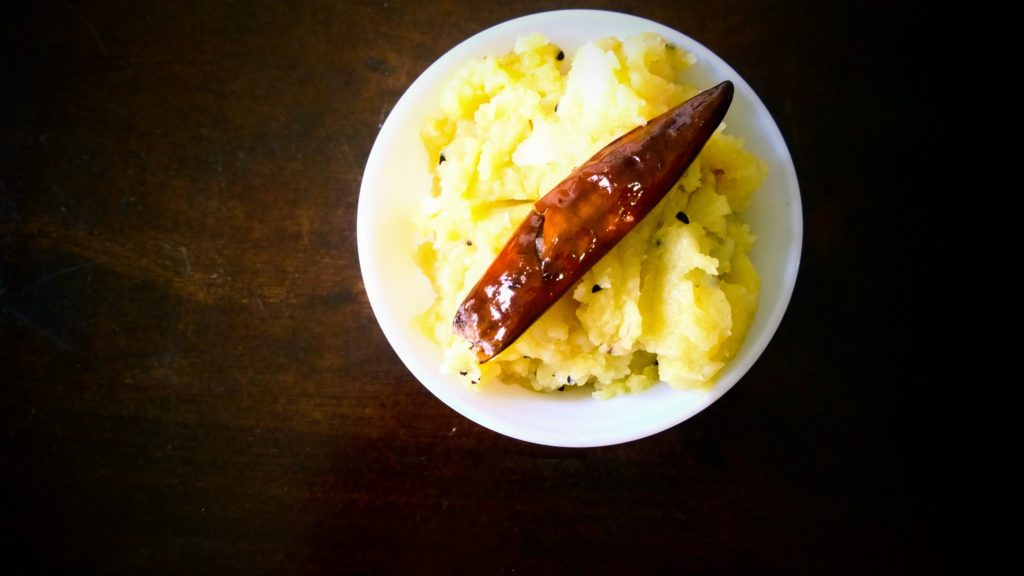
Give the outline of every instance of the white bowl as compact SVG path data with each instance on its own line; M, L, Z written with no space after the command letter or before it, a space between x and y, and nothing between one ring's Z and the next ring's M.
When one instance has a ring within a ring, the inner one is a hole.
M682 33L648 20L623 14L589 10L566 10L529 15L492 27L464 41L435 62L410 86L385 121L369 156L361 184L357 221L358 251L363 280L371 306L387 339L413 375L441 400L466 417L494 431L529 442L554 446L579 447L610 445L647 437L682 422L717 400L745 374L766 347L778 327L791 296L797 274L802 242L802 211L797 179L788 149L772 117L749 85L726 63L707 48ZM413 326L414 317L431 303L432 289L412 260L413 244L408 218L430 191L429 163L418 133L426 117L439 110L440 87L460 65L475 57L508 53L516 38L536 31L544 34L570 55L586 41L612 35L621 37L644 31L655 32L699 58L689 78L703 89L727 79L735 83L735 96L725 121L731 134L744 138L749 149L769 164L769 175L745 214L758 240L751 256L762 278L760 306L744 345L720 373L714 387L707 391L676 391L661 383L637 395L597 401L584 391L545 395L514 386L469 387L455 377L440 374L441 348Z

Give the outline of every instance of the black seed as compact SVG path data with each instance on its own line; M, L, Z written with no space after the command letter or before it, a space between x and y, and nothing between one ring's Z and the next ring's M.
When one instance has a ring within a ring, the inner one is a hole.
M471 380L471 384L475 385L479 383L479 379L473 379L475 380Z
M655 360L654 362L654 366L658 366L659 364L658 360Z
M561 392L562 391L564 391L565 387L565 385L561 385L557 390Z
M439 157L439 161L438 163L440 164L446 161L446 157L445 157L444 153L441 153Z
M592 287L591 291L592 293L596 293L601 291L603 289L600 285L596 284Z
M662 243L661 239L657 239L655 243L656 245L660 247L662 244Z
M685 212L680 211L675 214L676 219L680 221L685 224L689 224L691 222L690 221L688 217L685 213Z
M467 371L461 371L458 373L462 376L464 376L468 375L468 373Z
M473 242L470 240L466 240L465 243L468 246L473 246Z
M561 49L556 56L556 60L560 61L564 60L565 55L563 50L562 52Z
M571 375L567 376L567 384L571 385L575 384L575 380L573 379Z
M558 109L558 105L556 102L556 105L554 109L554 113L555 111L557 114Z

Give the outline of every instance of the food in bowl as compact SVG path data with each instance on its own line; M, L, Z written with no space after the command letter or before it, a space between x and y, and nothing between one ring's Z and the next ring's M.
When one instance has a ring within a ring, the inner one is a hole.
M617 138L577 168L537 202L476 285L470 291L455 314L454 331L469 341L480 362L486 362L516 340L535 320L580 280L583 275L641 221L676 183L723 120L735 90L727 80Z
M422 328L444 349L444 371L461 375L468 384L514 383L542 391L557 391L569 386L591 386L599 399L642 390L661 380L678 389L707 387L742 342L758 305L759 278L748 256L755 237L740 216L767 171L764 163L743 148L743 142L719 129L660 204L506 349L485 363L452 327L459 306L539 198L611 141L694 96L700 90L685 83L686 71L696 59L653 34L601 39L584 45L570 62L559 48L537 34L518 39L512 53L473 60L464 65L442 89L441 114L424 125L421 136L431 158L436 158L433 189L415 223L420 237L415 259L433 286L435 302L421 317Z

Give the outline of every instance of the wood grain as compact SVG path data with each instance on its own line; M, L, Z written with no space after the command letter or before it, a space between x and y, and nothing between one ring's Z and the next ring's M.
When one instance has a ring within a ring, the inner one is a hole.
M474 425L433 398L399 363L373 318L360 280L354 223L361 172L380 125L403 91L431 62L465 37L514 16L583 3L337 2L52 1L0 3L0 150L0 573L221 573L570 574L947 572L955 569L976 537L967 520L976 503L965 497L969 422L943 429L922 421L950 408L935 394L921 394L928 377L907 378L899 329L915 285L890 241L868 231L898 228L902 220L877 206L906 202L904 167L926 120L914 113L925 47L902 39L909 21L882 7L735 1L698 3L598 1L587 5L639 14L684 31L725 58L753 85L774 115L794 153L805 205L806 237L800 280L786 320L761 361L726 397L690 421L649 439L603 449L565 450L523 444Z

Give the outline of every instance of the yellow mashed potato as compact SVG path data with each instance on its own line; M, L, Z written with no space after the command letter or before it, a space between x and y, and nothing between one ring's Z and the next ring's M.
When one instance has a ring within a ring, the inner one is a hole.
M469 384L514 383L542 391L556 391L568 386L592 386L594 395L603 398L644 389L661 380L676 388L707 387L743 341L758 304L759 278L748 256L755 237L739 216L766 174L764 163L743 148L743 141L718 130L674 188L648 217L589 271L573 289L542 316L520 339L492 360L480 366L466 341L452 333L452 321L459 305L537 200L611 140L700 92L683 81L696 58L650 33L623 39L608 38L585 44L571 60L546 38L536 34L518 39L511 54L468 61L442 89L441 115L426 122L421 138L434 162L434 186L415 223L419 241L415 259L433 286L436 301L421 317L422 328L445 349L444 372L461 375Z

